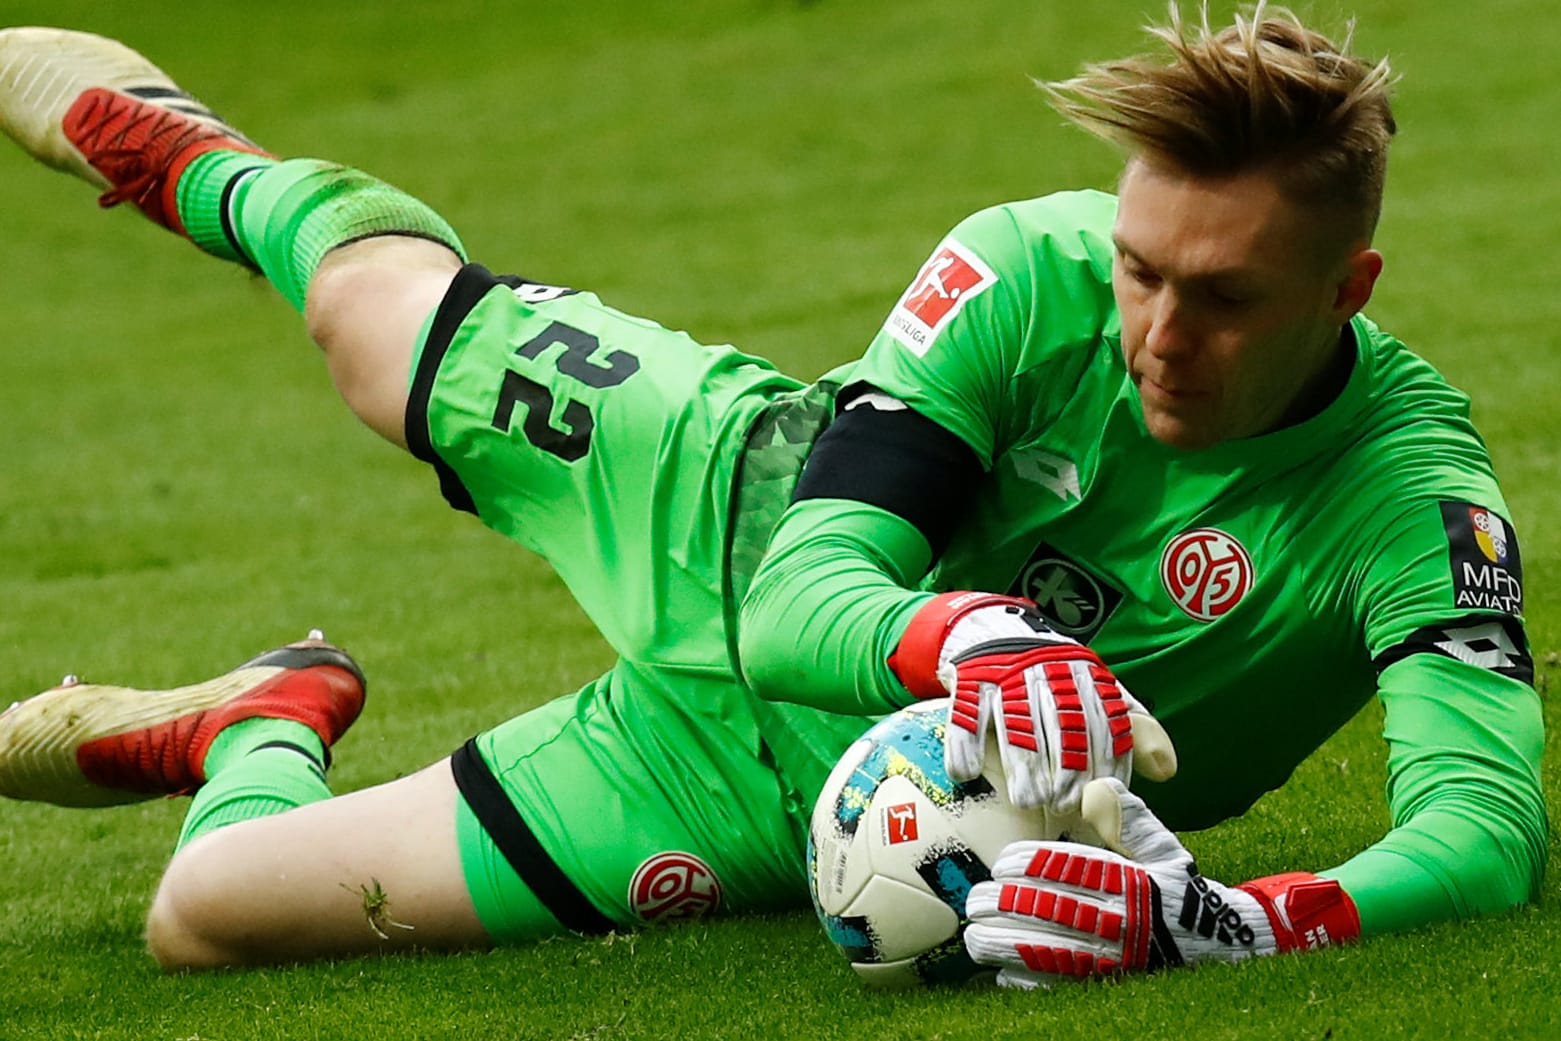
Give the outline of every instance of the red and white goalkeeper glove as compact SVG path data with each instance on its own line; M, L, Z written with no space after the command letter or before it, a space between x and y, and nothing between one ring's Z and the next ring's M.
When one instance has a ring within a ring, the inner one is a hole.
M967 902L966 949L977 963L999 966L999 985L1027 988L1049 985L1057 979L1145 971L1209 960L1237 961L1251 956L1327 946L1355 939L1361 930L1354 902L1336 882L1301 872L1271 876L1233 887L1203 877L1179 840L1117 779L1093 782L1085 792L1083 816L1119 852L1068 842L1016 842L1006 848L993 867L992 880L974 886Z
M1096 777L1113 776L1126 780L1134 769L1151 780L1166 780L1176 772L1175 752L1165 731L1088 647L1048 627L1031 601L985 593L948 593L927 602L912 619L888 664L910 693L921 699L952 696L945 754L947 772L954 781L971 781L982 772L989 728L995 730L1011 803L1024 808L1043 808L1063 819L1078 815L1084 784Z

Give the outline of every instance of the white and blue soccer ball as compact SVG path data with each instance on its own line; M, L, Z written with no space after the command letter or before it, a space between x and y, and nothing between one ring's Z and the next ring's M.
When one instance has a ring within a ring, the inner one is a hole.
M972 782L952 783L944 767L944 731L948 716L948 701L919 702L882 719L852 745L829 775L813 811L807 852L809 880L814 905L826 933L868 985L887 986L963 982L988 972L971 961L963 948L966 898L974 884L990 879L989 866L1008 843L1021 839L1048 839L1044 814L1015 808L1008 800L996 747L989 746L985 772Z

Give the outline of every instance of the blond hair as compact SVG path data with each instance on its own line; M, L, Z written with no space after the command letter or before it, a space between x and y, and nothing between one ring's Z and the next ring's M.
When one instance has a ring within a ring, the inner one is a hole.
M1299 202L1339 209L1345 215L1352 234L1370 238L1380 212L1388 145L1396 129L1388 97L1394 77L1386 59L1374 62L1349 55L1353 22L1341 46L1303 25L1293 11L1261 3L1218 32L1210 26L1206 4L1199 25L1185 24L1173 0L1168 25L1145 27L1169 48L1169 61L1159 55L1144 55L1090 65L1076 78L1039 84L1059 111L1086 130L1126 150L1130 156L1165 163L1194 176L1225 177L1260 170L1273 172L1284 190Z

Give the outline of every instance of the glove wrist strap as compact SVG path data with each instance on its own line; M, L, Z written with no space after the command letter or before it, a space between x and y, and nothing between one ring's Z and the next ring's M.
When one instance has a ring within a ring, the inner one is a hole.
M979 608L1012 605L1028 608L1033 606L1032 602L1018 598L979 592L953 592L939 595L921 607L911 619L895 650L888 659L888 665L910 694L919 699L948 697L950 693L942 684L937 675L944 643L949 633L960 618Z
M1359 937L1361 929L1358 911L1353 901L1337 882L1304 872L1291 872L1252 880L1237 887L1257 898L1271 922L1280 952L1319 948L1351 941Z

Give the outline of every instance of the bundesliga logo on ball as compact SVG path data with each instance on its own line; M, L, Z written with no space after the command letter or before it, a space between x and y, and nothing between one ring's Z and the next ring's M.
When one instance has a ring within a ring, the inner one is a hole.
M866 983L880 987L965 981L985 972L969 959L963 945L966 898L974 884L990 879L989 866L1011 841L1058 837L1043 833L1042 816L1013 807L994 751L982 775L967 783L954 783L945 772L943 736L949 710L946 699L915 703L880 721L848 749L824 785L812 816L807 854L810 892L826 933Z

